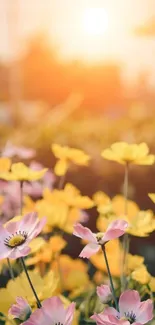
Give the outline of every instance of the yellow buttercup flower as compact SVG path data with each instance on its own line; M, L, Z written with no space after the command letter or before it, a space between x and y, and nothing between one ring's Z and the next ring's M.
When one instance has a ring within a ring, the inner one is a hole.
M1 157L0 160L0 174L3 173L8 172L10 170L11 164L11 160L9 158Z
M155 193L149 193L148 195L153 202L154 204L155 202Z
M137 255L128 254L127 257L127 271L129 274L136 269L142 266L144 262L144 257Z
M108 217L112 215L115 216L119 216L124 214L124 205L125 205L124 201L124 197L121 195L117 195L112 199L109 198L104 192L97 192L93 197L94 200L97 206L97 209L101 216L103 216ZM129 219L133 217L139 212L139 208L137 204L133 201L132 200L128 200L128 215ZM96 200L96 196L98 196L98 193L100 193L100 201L98 201ZM102 200L101 198L102 196Z
M80 209L89 209L93 207L94 206L94 202L87 196L82 196L80 192L76 187L69 183L68 182L65 186L64 190L61 191L62 195L62 199L65 201L68 206Z
M0 172L0 178L9 181L35 181L40 179L43 177L47 170L46 168L40 171L35 171L26 166L24 163L18 162L20 163L16 163L12 164L10 172Z
M74 223L80 220L81 214L81 209L88 209L94 207L94 202L90 198L86 196L82 196L79 190L71 184L67 184L63 190L56 190L50 191L49 189L45 189L43 193L43 199L36 202L34 209L38 212L39 217L47 216L47 224L50 228L50 230L56 227L65 231L69 233L73 233L73 227ZM33 208L33 204L29 204L32 206ZM25 212L25 207L24 210Z
M53 154L54 152L55 157L59 159L55 166L54 171L56 175L61 176L65 174L70 166L71 163L73 163L80 166L87 166L89 162L90 158L84 151L66 146L61 146L57 144L53 144L51 147Z
M113 144L112 144L110 148L103 151L101 154L102 157L109 160L115 161L121 164L128 164L147 165L152 165L155 161L155 155L149 155L149 149L146 143L134 144L129 144L125 142L117 142Z
M133 280L135 280L141 284L148 284L150 282L151 278L151 276L147 270L146 266L145 265L141 265L141 266L131 273L131 276Z
M17 296L21 296L27 300L31 306L32 308L36 305L36 301L33 293L28 283L25 273L23 273L14 280L9 281L6 288L1 288L0 291L0 311L6 315L8 315L8 311L10 307L15 301ZM35 288L39 298L41 301L52 296L54 293L56 289L58 283L57 279L52 271L48 272L44 277L44 278L41 277L38 272L34 271L29 271L29 274L33 284Z
M117 195L107 205L101 204L98 207L98 211L100 214L97 220L96 224L99 231L104 232L109 223L116 219L121 219L119 218L126 220L129 224L129 226L126 232L134 236L143 237L148 236L151 232L155 230L155 220L153 212L151 210L141 211L139 209L138 205L134 202L130 200L128 200L128 214L126 217L124 214L124 200L123 196L119 195Z

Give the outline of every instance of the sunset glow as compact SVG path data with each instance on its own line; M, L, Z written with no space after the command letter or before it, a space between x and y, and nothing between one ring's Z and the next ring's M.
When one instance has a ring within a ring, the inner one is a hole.
M83 17L83 25L85 32L87 32L89 35L94 36L101 35L101 36L105 33L108 28L109 21L107 12L103 9L105 8L87 8L89 9L85 10Z

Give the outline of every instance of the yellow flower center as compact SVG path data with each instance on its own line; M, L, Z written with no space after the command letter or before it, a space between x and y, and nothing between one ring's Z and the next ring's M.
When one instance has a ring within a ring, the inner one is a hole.
M26 239L26 235L25 234L21 235L23 234L16 234L11 237L12 238L7 239L4 241L5 245L6 245L11 248L13 248L19 246L24 243Z

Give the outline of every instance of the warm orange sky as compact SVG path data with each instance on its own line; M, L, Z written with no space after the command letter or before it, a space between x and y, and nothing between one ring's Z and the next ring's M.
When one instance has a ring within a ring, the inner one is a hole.
M155 39L144 40L133 37L132 30L138 25L150 18L155 12L155 0L12 0L0 0L0 55L5 58L12 54L13 48L9 38L11 30L8 25L9 9L12 9L10 4L16 2L20 3L18 10L19 21L18 25L19 33L19 48L23 44L26 37L38 30L46 30L50 36L51 40L53 39L58 46L63 56L67 59L80 59L90 62L107 59L116 59L124 63L126 73L133 74L142 69L149 68L155 76ZM96 8L104 8L108 19L108 25L106 31L101 35L92 35L86 32L83 21L84 13L90 8Z

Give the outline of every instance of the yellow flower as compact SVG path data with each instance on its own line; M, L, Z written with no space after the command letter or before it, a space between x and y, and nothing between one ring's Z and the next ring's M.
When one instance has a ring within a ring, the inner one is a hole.
M17 296L21 296L25 298L29 303L32 307L36 306L36 301L33 293L28 283L25 273L23 273L14 280L9 281L6 288L4 288L0 289L0 311L5 314L8 315L8 311L11 305L11 304L15 303L16 298ZM44 278L41 277L38 272L34 271L29 271L29 274L33 284L35 288L39 298L41 301L52 296L53 295L58 283L52 271L48 272L44 277Z
M155 220L153 212L150 210L146 210L148 211L139 211L139 213L131 220L129 220L130 225L128 231L131 235L141 237L145 237L149 235L149 234L155 230Z
M151 279L151 276L147 270L147 269L145 265L141 265L141 266L131 273L131 275L132 279L137 281L138 282L142 284L148 284Z
M66 203L67 205L71 207L75 207L79 209L88 209L93 207L94 206L94 202L87 196L83 196L81 195L79 190L76 187L69 183L67 183L63 191L61 191L62 195L63 195L63 199Z
M35 206L36 208L36 202L33 201L28 195L24 195L23 201L24 205L23 209L22 210L23 214L26 214L34 211L36 210Z
M55 227L63 230L69 233L72 233L74 223L80 220L81 214L81 209L88 209L94 206L94 202L90 198L86 196L82 196L79 190L71 184L67 184L63 190L56 190L50 191L49 189L45 189L43 193L43 199L36 202L35 209L38 213L39 217L46 216L47 218L47 226L50 226L50 230Z
M103 193L105 192L99 191L97 192L93 195L93 199L95 203L97 206L104 205L108 205L111 201L107 194Z
M30 245L29 245L32 250L32 253L36 253L35 255L27 258L26 263L28 265L33 265L38 264L38 265L43 273L43 266L41 262L46 263L44 264L49 263L55 258L56 254L61 252L61 250L65 247L67 243L62 237L58 235L55 235L51 237L48 242L46 242L41 238L39 238L39 237L33 240ZM35 247L35 240L37 241Z
M40 250L42 248L43 248L46 243L46 241L41 237L38 237L34 238L29 244L30 249L31 247L31 254L33 254Z
M18 163L16 163L12 164L10 172L0 172L0 178L9 181L35 181L40 179L43 177L47 170L46 168L40 171L35 171L31 169L24 164L20 162Z
M138 205L134 202L130 200L128 200L128 214L126 217L124 214L124 200L123 196L119 195L117 195L110 201L112 202L107 204L109 205L100 205L98 206L98 210L100 214L97 220L97 227L101 232L105 231L106 227L110 224L109 223L118 218L121 219L119 218L126 220L129 224L129 226L127 230L128 233L134 236L143 237L148 236L151 232L155 230L155 220L153 212L151 210L141 211L139 209Z
M119 240L115 240L108 242L106 245L106 250L109 264L112 275L117 277L120 276L121 270L120 271L121 253L121 249L120 245ZM97 254L93 255L90 259L92 263L95 267L101 271L103 271L107 274L107 270L103 255L103 254L100 250Z
M155 193L149 193L148 195L153 202L154 204L155 202Z
M144 262L144 257L137 255L128 254L127 259L127 272L130 273L136 269L142 266Z
M58 235L55 235L51 237L49 241L49 244L53 252L54 253L58 253L63 249L64 249L67 244L67 243L62 237Z
M152 292L155 292L155 277L151 276L150 283L149 281L149 286Z
M54 170L56 175L61 176L65 174L70 166L71 163L82 166L87 166L89 162L90 158L90 157L81 150L73 148L67 147L69 146L64 146L64 147L57 144L53 144L51 147L52 150L55 156L55 157L59 159L55 166Z
M146 165L152 165L155 161L155 156L153 155L149 155L149 149L146 143L134 144L129 144L125 142L117 142L113 144L112 144L110 148L105 150L101 153L102 157L109 160L115 161L122 164L131 163L129 164Z
M11 160L8 158L3 157L1 158L0 159L0 174L3 173L8 172L10 170L11 164Z
M82 260L78 259L74 259L67 255L60 255L59 258L59 264L58 266L58 262L56 259L52 264L52 270L55 270L59 276L60 271L61 273L61 280L63 284L65 290L69 290L70 291L74 290L78 288L83 288L87 286L90 283L89 278L87 272L88 268L87 266Z

